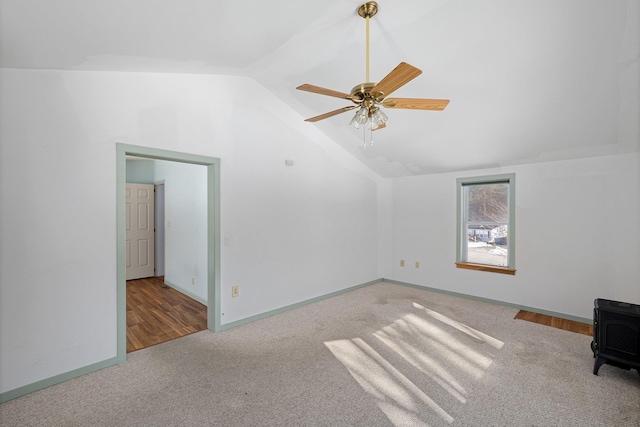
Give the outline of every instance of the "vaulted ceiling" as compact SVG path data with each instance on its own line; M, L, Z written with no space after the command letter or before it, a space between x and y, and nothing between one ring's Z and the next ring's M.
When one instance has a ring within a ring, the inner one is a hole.
M362 149L362 133L347 125L353 113L346 113L312 124L382 176L391 177L455 171L638 151L640 104L640 0L378 0L379 12L371 21L371 79L377 82L403 60L421 69L424 73L394 93L398 97L445 98L452 101L443 112L387 109L388 127L373 134L375 146ZM179 0L0 0L0 67L7 68L233 74L254 78L300 114L300 120L349 105L349 101L294 90L303 82L344 92L365 81L365 21L356 14L362 0Z

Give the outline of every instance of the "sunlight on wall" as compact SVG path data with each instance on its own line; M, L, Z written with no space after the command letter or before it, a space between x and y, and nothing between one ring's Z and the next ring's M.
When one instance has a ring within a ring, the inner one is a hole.
M394 425L427 426L436 421L429 419L436 416L440 422L452 423L454 419L444 408L453 404L465 404L470 395L469 388L484 375L493 362L490 351L483 351L483 346L488 345L495 349L500 349L504 346L503 342L414 302L413 307L428 317L423 318L414 313L407 314L372 334L382 346L377 350L361 338L346 339L324 342L330 351L344 366L365 391L377 400L377 405ZM406 370L407 363L416 370ZM399 371L404 365L406 373ZM386 351L389 355L383 356Z

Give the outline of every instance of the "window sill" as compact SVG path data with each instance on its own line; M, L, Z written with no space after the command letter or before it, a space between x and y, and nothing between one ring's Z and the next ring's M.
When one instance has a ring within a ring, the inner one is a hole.
M475 270L484 271L498 273L511 275L515 275L516 271L515 269L503 267L484 265L480 264L476 264L461 262L456 262L457 269L458 268Z

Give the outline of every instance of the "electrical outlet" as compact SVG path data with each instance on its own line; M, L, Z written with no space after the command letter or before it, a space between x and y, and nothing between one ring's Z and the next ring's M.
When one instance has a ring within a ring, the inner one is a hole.
M239 286L237 285L233 286L232 287L232 297L234 298L239 296Z
M405 260L400 260L400 266L403 267L405 266Z
M420 262L416 261L415 264L415 268L420 268Z
M192 285L195 285L195 277L192 277Z

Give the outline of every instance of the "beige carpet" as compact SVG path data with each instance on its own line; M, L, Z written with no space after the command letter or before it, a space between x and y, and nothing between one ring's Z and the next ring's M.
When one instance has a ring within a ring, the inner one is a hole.
M592 374L593 360L588 336L514 319L517 310L386 283L380 283L221 333L201 332L130 354L127 363L99 371L0 405L0 423L4 426L576 426L640 426L640 377L635 370L625 371L605 364L597 376Z

